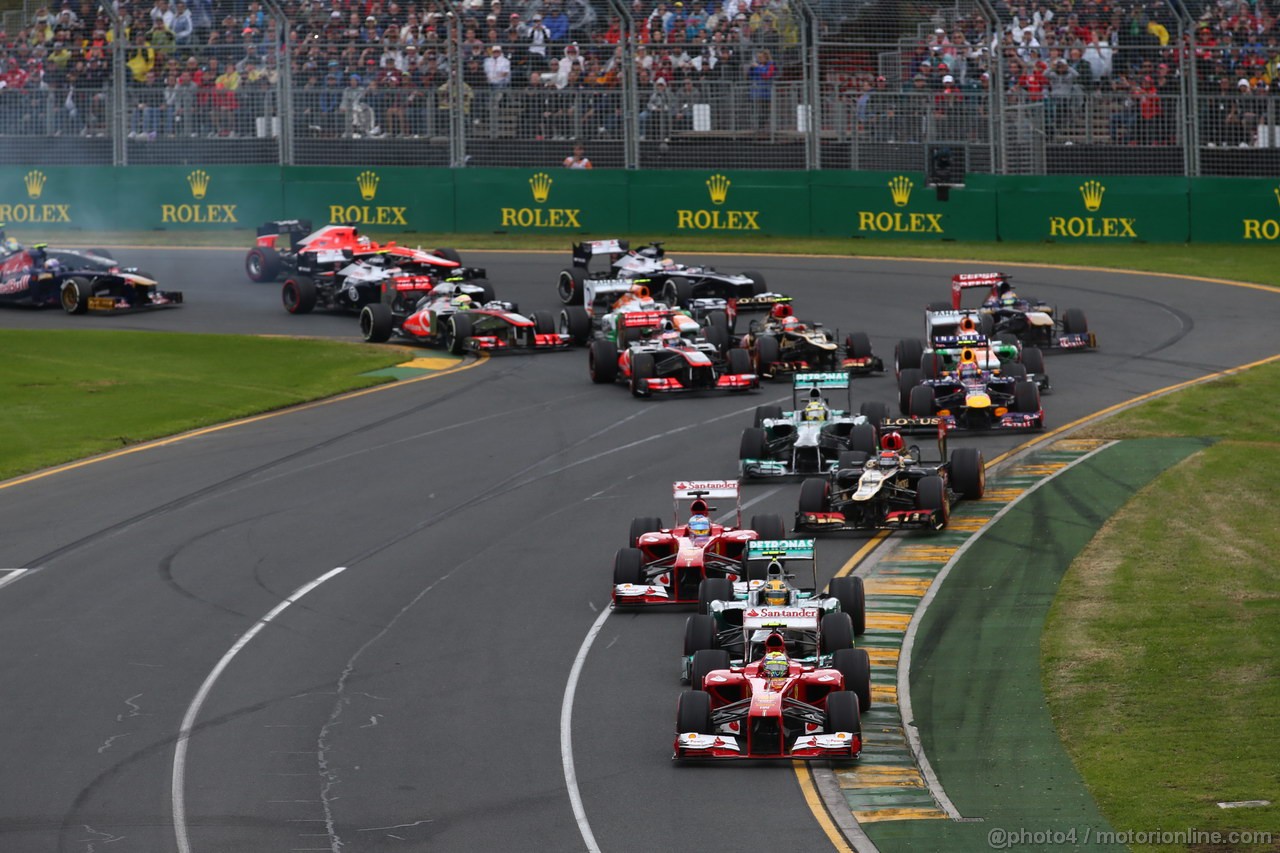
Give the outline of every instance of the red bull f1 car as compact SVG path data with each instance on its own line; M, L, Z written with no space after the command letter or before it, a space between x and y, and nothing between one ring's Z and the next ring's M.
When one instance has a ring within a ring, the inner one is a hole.
M1045 426L1045 415L1041 405L1039 380L1048 384L1044 373L1030 379L1025 363L1005 363L979 340L974 345L960 348L957 361L949 365L940 355L930 362L931 370L904 369L899 376L899 405L906 419L896 421L894 428L907 433L933 431L935 419L940 419L948 429L976 431L1040 430Z
M80 251L50 248L42 243L25 248L0 230L0 304L41 308L59 306L68 314L101 313L122 313L173 307L183 303L182 292L161 290L152 276L133 267L123 267L104 250Z

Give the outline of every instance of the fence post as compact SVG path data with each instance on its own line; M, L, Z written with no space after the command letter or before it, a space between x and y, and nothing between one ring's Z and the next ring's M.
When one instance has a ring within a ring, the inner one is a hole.
M107 123L112 140L112 165L123 166L128 164L127 134L129 115L127 97L127 79L126 50L128 38L127 30L120 15L112 3L105 3L101 7L110 17L114 35L111 48L112 62L111 93L111 114Z
M264 0L267 10L278 29L278 37L273 47L276 52L278 74L275 89L277 104L276 111L280 127L278 139L278 162L282 165L292 165L294 161L293 87L291 50L292 34L288 19L277 0ZM269 125L271 116L267 116Z
M609 0L609 4L614 13L618 15L623 25L623 31L619 40L622 50L622 69L619 75L620 87L620 104L622 112L623 168L633 170L639 167L638 96L637 98L634 53L636 41L636 28L630 5L620 0Z

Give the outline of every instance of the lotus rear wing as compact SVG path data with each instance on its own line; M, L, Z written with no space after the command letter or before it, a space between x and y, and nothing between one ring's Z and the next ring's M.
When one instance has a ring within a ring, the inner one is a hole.
M951 418L935 415L924 417L891 416L882 420L880 426L880 435L883 436L886 432L895 431L905 435L921 435L936 434L939 454L938 462L947 461L947 435L955 421ZM922 459L919 461L930 461Z
M1010 280L1010 275L1000 272L991 273L973 273L953 275L952 284L952 305L955 310L960 310L963 290L978 288L985 288L994 295L1000 283Z
M689 502L690 514L706 514L718 508L707 503L707 499L733 499L736 516L735 527L741 527L741 511L739 485L736 480L713 480L699 481L684 480L673 483L673 495L675 526L681 525L680 512L682 503Z
M601 254L622 254L629 251L629 241L617 239L609 240L586 241L572 245L573 264L576 266L587 267L592 257Z
M802 391L807 399L812 398L815 392L824 399L823 390L833 388L846 390L846 411L852 411L851 381L848 372L801 372L793 375L792 401L794 410L798 410L801 405L800 399Z

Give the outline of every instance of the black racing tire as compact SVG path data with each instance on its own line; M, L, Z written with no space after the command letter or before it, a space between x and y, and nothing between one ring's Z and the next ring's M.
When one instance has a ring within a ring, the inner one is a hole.
M90 278L79 276L75 276L70 278L62 284L60 294L60 304L65 313L72 315L79 315L87 313L89 309L89 301L93 293L93 284Z
M872 425L878 430L883 421L890 416L890 410L888 406L882 402L878 401L864 401L860 406L859 413Z
M744 271L742 274L751 280L752 296L758 296L767 292L767 283L764 275L757 271Z
M828 512L828 497L829 493L827 480L823 478L810 478L803 481L799 496L798 507L799 513L819 513Z
M393 327L393 319L390 307L382 303L369 303L362 308L359 319L360 328L364 340L371 343L382 343L390 339Z
M854 691L845 690L832 692L827 695L824 719L824 729L825 733L847 732L859 737L861 736L861 729L859 699Z
M269 282L277 279L281 267L281 261L276 249L258 246L249 250L245 259L245 270L250 280L256 282ZM95 249L94 254L98 253Z
M945 484L941 477L932 475L921 478L917 485L916 506L920 509L927 509L940 511L944 527L949 520L950 506L947 496Z
M709 614L711 601L735 601L733 582L726 578L705 578L699 583L698 598L698 614Z
M904 369L901 371L898 378L899 398L899 407L902 414L907 416L910 412L910 402L911 390L923 381L923 372L917 367Z
M709 674L718 670L728 670L731 665L731 658L728 651L719 649L703 649L693 653L690 669L690 686L696 689L702 689Z
M761 540L777 540L786 538L786 527L780 515L770 513L766 514L753 515L750 520L749 529L754 530Z
M1011 332L1002 332L996 336L997 343L1008 345L1016 345L1019 343L1019 339L1017 335Z
M862 468L870 455L864 451L846 450L839 453L837 459L837 470L848 470L858 468Z
M672 277L664 284L661 293L661 301L673 308L688 308L694 296L694 285L689 279L681 277Z
M550 314L543 312L534 312L529 315L529 319L533 322L535 332L539 334L552 334L556 332L556 324L555 320Z
M633 356L631 363L630 390L634 397L651 397L652 392L643 381L656 375L656 365L653 355L646 353L640 353Z
M1068 308L1063 316L1063 331L1068 334L1083 334L1088 332L1088 323L1084 312L1078 308Z
M853 625L853 632L855 636L862 636L866 629L866 607L865 590L862 578L856 576L849 575L833 578L829 585L829 591L831 596L840 602L841 610L849 614Z
M710 615L698 613L687 618L684 641L684 656L691 656L702 650L718 648L718 633L715 619Z
M743 430L740 442L739 460L745 460L752 459L756 460L768 458L767 439L765 430L757 427L749 427Z
M703 328L703 335L706 341L712 344L715 348L717 352L724 353L730 349L731 342L731 338L727 330L716 326L712 326Z
M762 427L765 420L781 419L783 413L782 406L774 404L766 404L756 408L754 413L753 426L758 427Z
M574 345L581 346L587 343L591 334L591 319L585 308L578 305L573 305L561 310L559 317L559 332L569 335Z
M1037 347L1025 347L1022 352L1022 363L1026 370L1030 374L1046 374L1043 350Z
M926 352L921 356L920 368L925 379L936 379L943 371L941 359L936 352Z
M623 548L618 550L615 556L614 573L614 584L634 584L638 585L644 583L644 560L643 553L637 548Z
M846 355L851 358L869 358L873 355L872 348L869 336L864 332L853 332L846 337L845 344Z
M315 283L310 277L303 275L294 275L285 279L282 288L282 302L285 308L289 313L298 315L307 314L314 310L318 299L318 293Z
M910 390L907 415L917 417L933 417L935 410L935 394L932 386L918 385Z
M989 313L978 313L978 327L979 333L986 337L990 338L994 330L995 321L993 316Z
M837 669L844 678L845 690L854 692L857 696L860 708L863 712L871 708L871 668L869 656L865 649L852 648L845 650L837 651L834 656L832 668Z
M1002 375L1012 378L1016 380L1021 380L1026 378L1028 374L1028 369L1024 364L1016 363L1012 363L1006 365L1001 368Z
M727 312L717 310L709 313L706 317L706 328L709 330L714 328L722 331L726 340L729 340L731 335Z
M678 699L676 728L678 734L695 734L711 735L715 733L711 721L711 697L707 692L700 690L689 690L681 693Z
M840 649L851 649L854 645L854 628L852 618L849 614L841 612L834 612L823 615L819 624L821 653L830 654Z
M472 321L470 315L463 313L455 313L448 317L446 326L445 345L451 353L460 355L467 352L467 342L472 334Z
M869 456L875 454L878 449L878 427L868 423L866 424L854 424L849 431L847 449L853 451L861 451Z
M616 345L611 341L604 339L598 339L591 342L588 353L589 372L593 383L604 384L615 382L618 374L618 357Z
M756 366L756 372L763 376L772 376L775 363L779 360L780 352L778 341L773 337L765 335L756 338L753 353Z
M648 533L661 531L663 528L662 520L657 517L636 517L631 520L628 541L632 547L636 547L640 536Z
M924 351L923 342L918 339L901 339L895 346L894 360L895 364L895 373L900 376L905 369L912 369L918 366Z
M727 363L726 367L727 373L733 375L750 374L754 373L749 352L741 349L731 349L727 354Z
M445 260L451 261L460 265L463 263L460 255L456 249L443 247L432 250L432 254Z
M985 470L983 454L978 448L964 447L952 451L950 458L950 479L953 490L963 498L971 500L981 499L985 492Z
M1014 407L1016 412L1029 413L1039 412L1041 408L1039 389L1034 381L1017 381L1014 386Z
M586 269L575 266L562 270L559 274L557 289L560 300L564 305L579 306L583 305L584 299L584 287L586 275Z

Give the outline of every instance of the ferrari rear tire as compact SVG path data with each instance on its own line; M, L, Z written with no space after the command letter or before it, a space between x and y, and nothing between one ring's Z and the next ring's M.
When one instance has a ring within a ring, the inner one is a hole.
M765 420L781 419L783 411L781 405L771 404L756 407L754 415L753 425L757 427L762 427Z
M1037 347L1024 347L1022 354L1022 363L1025 367L1028 373L1042 375L1046 372L1043 351Z
M848 613L837 612L825 614L820 621L820 651L824 654L830 654L840 649L852 649L854 644L854 629L852 618Z
M902 339L895 346L895 372L900 376L904 370L918 367L924 348L923 343L918 339Z
M614 575L614 584L632 584L639 585L644 582L644 576L643 553L637 548L624 548L618 550L615 556Z
M533 322L535 333L540 334L552 334L556 332L556 324L554 319L551 315L544 312L534 312L529 315L529 319Z
M456 313L448 317L446 325L445 344L448 350L453 354L460 355L467 352L467 342L472 334L472 321L469 315L462 313Z
M710 735L715 733L711 721L711 697L707 692L700 690L689 690L681 693L678 700L677 711L677 733L682 734L692 733Z
M799 496L798 507L799 513L821 513L828 512L828 484L826 479L820 478L810 478L803 481Z
M559 331L564 334L568 334L575 345L579 346L587 344L591 334L591 320L585 308L579 305L573 305L561 310L559 321Z
M1035 382L1027 380L1014 383L1014 403L1015 411L1027 413L1039 412L1041 408L1039 389Z
M441 247L431 251L435 256L461 265L462 261L461 257L457 250L452 248L445 248Z
M1063 331L1068 334L1083 334L1088 332L1088 325L1086 317L1083 311L1078 308L1068 308L1064 314L1063 319Z
M720 649L702 649L693 654L690 669L690 686L697 690L702 690L705 683L706 676L715 671L729 669L731 665L731 659L728 651Z
M757 427L750 427L743 430L740 442L739 460L746 460L751 459L756 460L768 458L767 437L764 429Z
M559 275L557 289L560 300L564 305L581 306L584 302L584 288L586 272L584 268L575 266L567 269L562 269Z
M698 614L709 614L711 601L735 601L733 582L726 578L705 578L699 583L698 598Z
M762 376L774 376L774 367L780 356L780 348L777 340L770 336L765 335L756 338L754 348L754 358L756 366L756 372Z
M89 301L92 296L92 281L88 278L75 275L62 284L60 295L60 304L65 313L72 315L85 314L89 309Z
M767 514L753 515L750 520L750 529L755 531L761 540L774 540L786 538L786 527L781 517L776 514L771 513Z
M630 385L633 396L642 398L651 396L652 392L643 380L653 378L656 374L656 365L652 355L645 353L641 353L634 356L631 361L631 370Z
M684 642L684 655L693 657L698 651L718 648L718 634L714 617L704 614L695 614L687 618Z
M763 274L757 271L744 271L743 275L751 280L752 285L751 287L753 296L758 296L767 292L767 285L766 280Z
M869 358L873 355L870 339L866 332L853 332L846 337L845 346L847 356L851 358Z
M931 386L923 385L918 385L910 390L908 401L908 415L915 417L933 417L935 410L935 399L934 390Z
M393 326L393 321L391 309L383 303L371 303L364 306L361 311L359 320L361 332L365 341L372 343L381 343L390 339Z
M245 265L246 273L253 282L268 282L276 280L282 263L276 250L269 247L254 247L246 254Z
M952 451L950 459L950 476L953 490L965 499L974 500L981 499L985 492L985 469L983 456L979 448L965 447Z
M834 656L833 667L842 673L845 683L845 690L854 692L857 696L861 711L869 710L872 704L871 693L871 668L869 656L865 649L852 648L845 650L837 651Z
M682 277L672 277L667 280L661 292L661 301L673 308L687 308L694 297L694 287L691 281Z
M841 610L849 614L853 625L853 632L855 636L862 636L866 629L866 605L864 584L862 578L855 576L844 576L831 579L829 586L829 591L832 597L840 602Z
M827 733L847 732L861 737L860 711L859 700L853 690L830 692L826 698L824 729Z
M618 372L618 363L617 348L612 341L604 339L598 339L591 342L588 353L589 370L592 381L598 384L612 383L616 380Z
M878 428L867 422L866 424L855 424L850 428L847 450L860 451L870 456L875 454L878 449Z
M285 279L282 288L282 303L288 312L294 314L307 314L314 310L317 303L318 295L316 285L310 277L302 275L296 275Z
M916 503L918 509L934 510L940 515L943 528L949 520L950 504L947 496L945 483L940 476L925 476L918 482L917 487Z
M902 369L898 378L900 412L904 415L910 414L910 398L911 390L923 381L923 372L917 367Z
M636 547L640 537L646 533L662 531L662 520L657 517L635 517L631 521L629 533L629 542L632 547Z
M738 349L731 349L727 354L727 369L728 373L734 375L749 374L753 374L753 368L749 354L746 350Z

